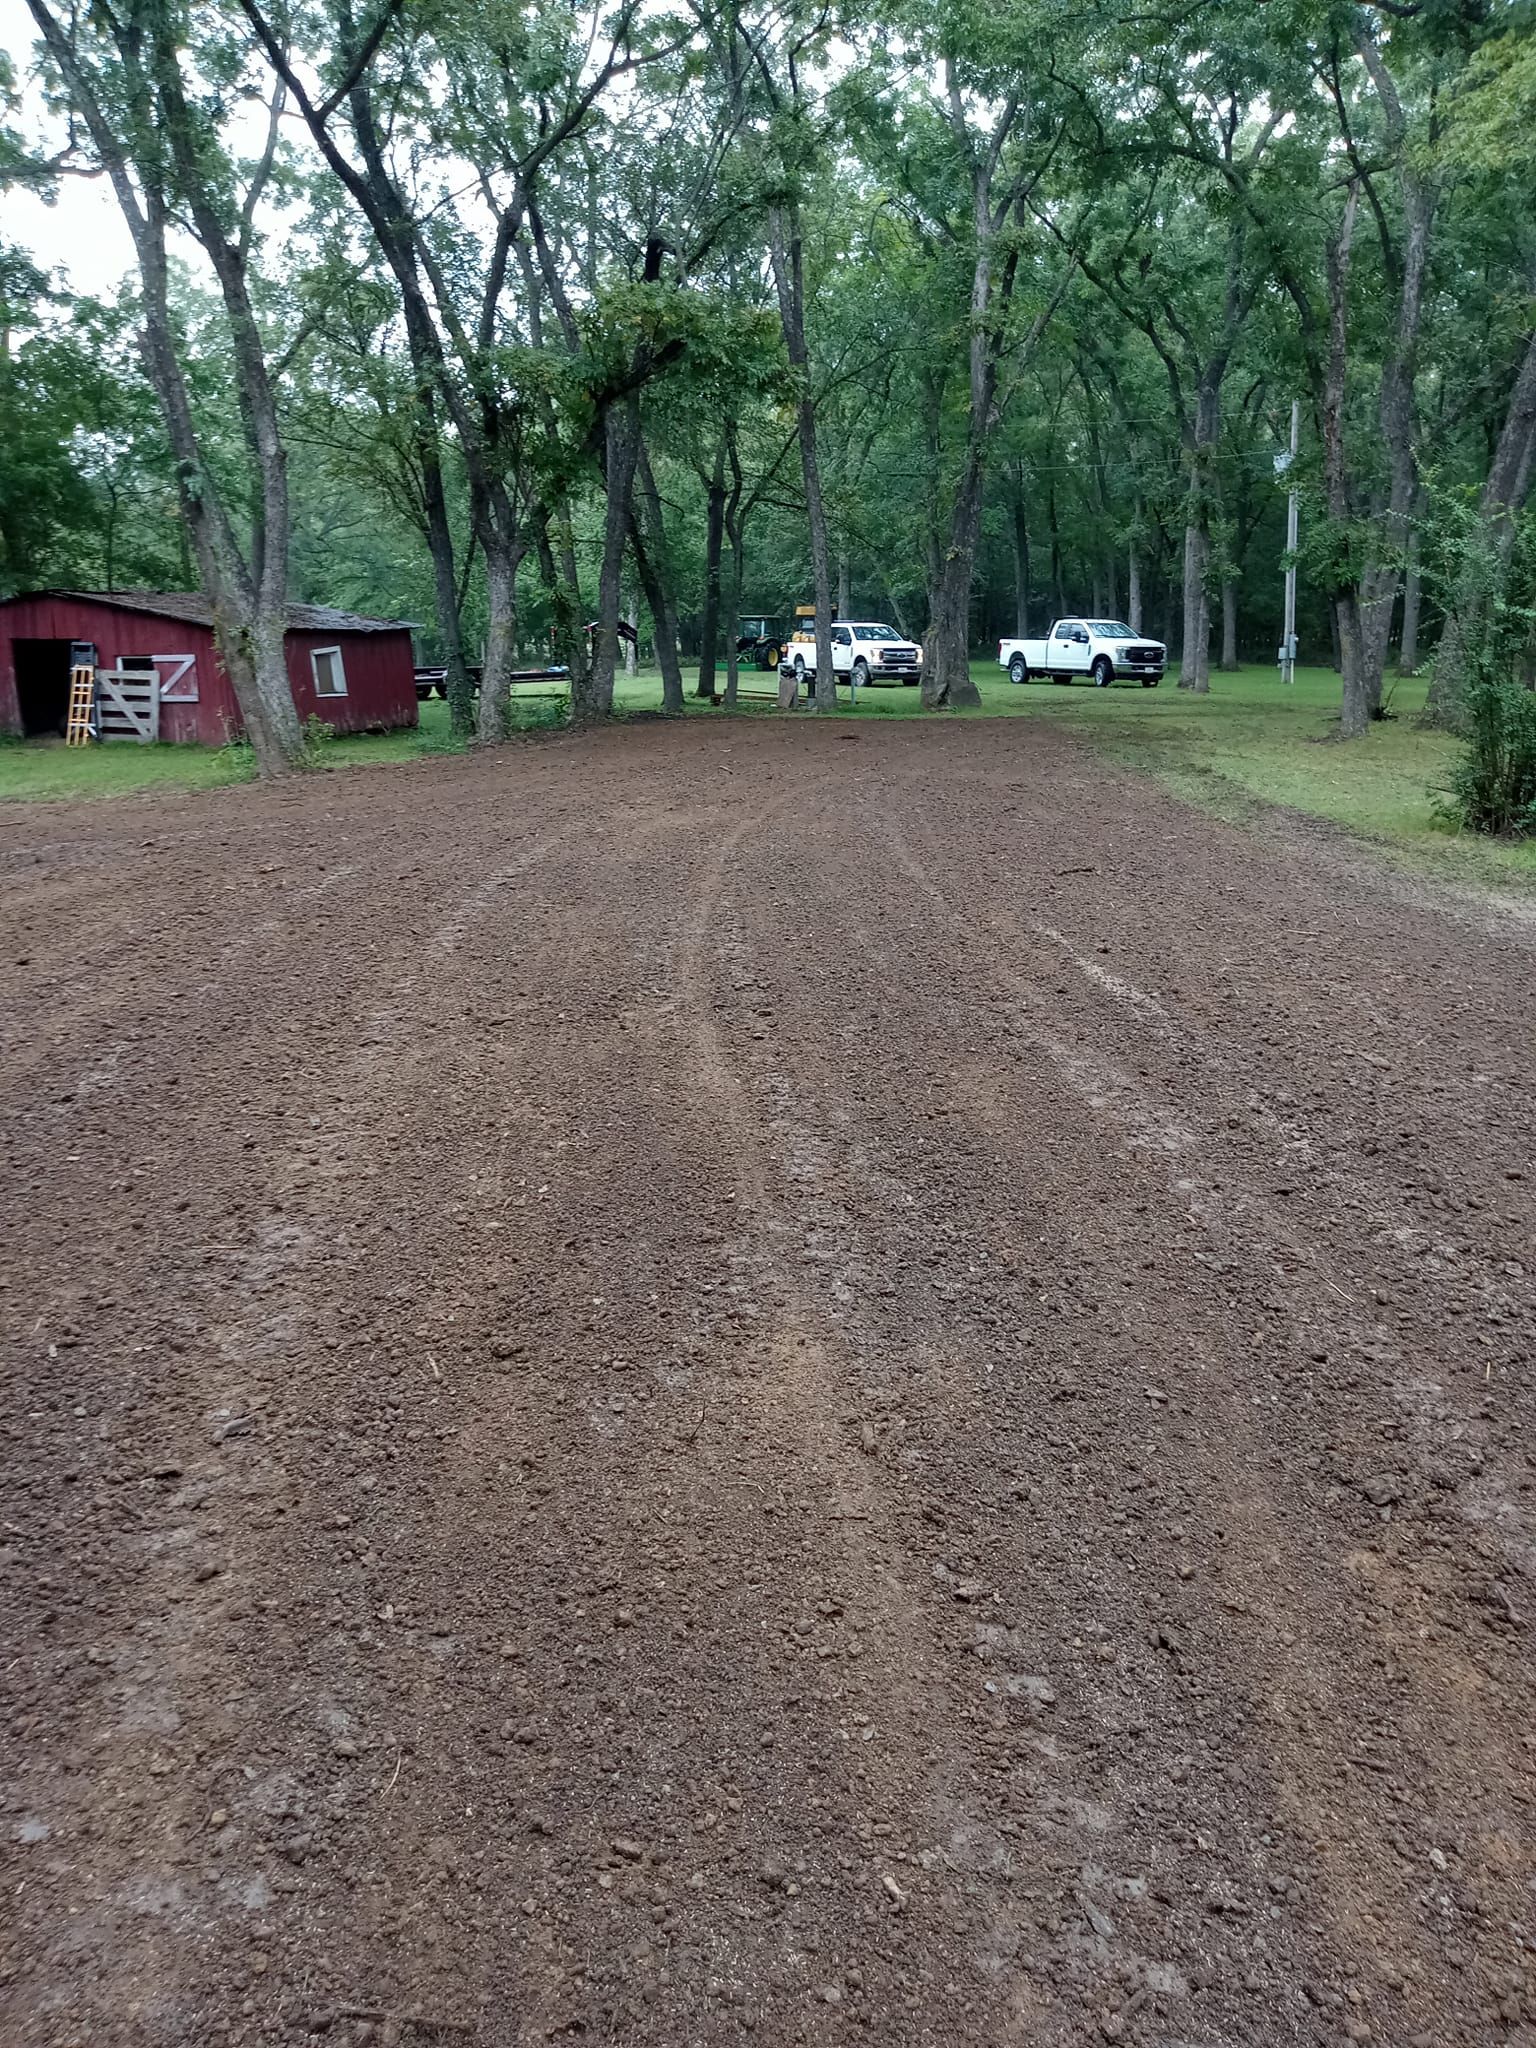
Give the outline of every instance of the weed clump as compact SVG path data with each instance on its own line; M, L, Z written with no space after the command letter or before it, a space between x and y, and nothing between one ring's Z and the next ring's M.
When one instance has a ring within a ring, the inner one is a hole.
M1450 789L1437 800L1437 814L1454 826L1479 833L1515 837L1536 833L1536 692L1510 682L1484 682L1474 686L1465 699L1463 750L1451 772Z

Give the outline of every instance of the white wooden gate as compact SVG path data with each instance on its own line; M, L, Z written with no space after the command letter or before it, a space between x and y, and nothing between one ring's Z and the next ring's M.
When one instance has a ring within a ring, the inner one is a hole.
M158 654L151 657L161 678L160 699L162 703L179 703L199 701L199 683L195 654Z
M99 725L102 739L130 738L140 743L152 743L159 739L161 685L158 673L153 670L97 669Z

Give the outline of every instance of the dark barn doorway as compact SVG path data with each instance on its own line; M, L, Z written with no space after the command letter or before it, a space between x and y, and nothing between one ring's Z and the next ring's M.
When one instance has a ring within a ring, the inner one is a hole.
M71 640L15 639L12 646L18 704L24 736L64 735L67 723L70 685Z

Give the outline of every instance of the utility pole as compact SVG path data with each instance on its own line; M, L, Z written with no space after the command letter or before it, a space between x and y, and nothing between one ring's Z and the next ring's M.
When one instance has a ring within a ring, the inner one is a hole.
M1284 576L1284 612L1283 635L1279 656L1282 684L1293 685L1296 657L1296 605L1297 583L1296 553L1299 537L1299 492L1293 479L1288 499L1286 551L1287 560ZM1281 474L1293 471L1299 448L1300 401L1292 400L1289 452L1275 457L1275 468Z

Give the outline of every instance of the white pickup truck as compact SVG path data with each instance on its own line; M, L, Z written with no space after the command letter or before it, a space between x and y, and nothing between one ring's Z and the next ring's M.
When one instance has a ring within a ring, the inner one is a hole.
M1088 619L1057 620L1046 640L1006 639L999 641L998 662L1012 682L1021 684L1035 676L1062 681L1084 676L1103 688L1120 677L1139 681L1146 688L1157 687L1166 666L1166 646L1136 633L1122 622Z
M913 684L920 680L923 657L920 646L881 622L851 622L838 620L831 627L834 678L858 688L874 680ZM786 648L780 667L781 675L793 674L801 686L816 676L816 653L814 623L797 618L796 630Z

